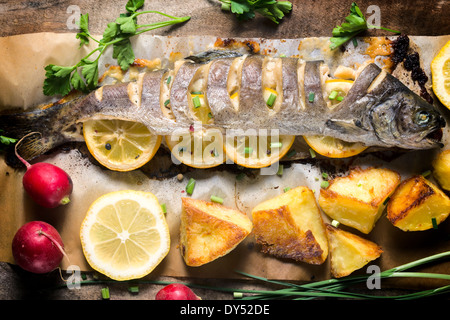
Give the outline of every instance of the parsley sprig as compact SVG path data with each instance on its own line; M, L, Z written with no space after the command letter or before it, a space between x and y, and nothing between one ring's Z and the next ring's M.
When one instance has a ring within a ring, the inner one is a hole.
M98 40L93 37L89 31L89 14L81 14L79 25L81 30L75 37L80 40L80 46L87 45L91 40L97 43L97 47L73 66L61 66L50 64L45 67L46 72L43 89L44 94L49 96L58 94L65 95L69 93L73 89L85 92L95 89L98 84L98 63L101 56L110 45L113 49L112 57L116 59L121 69L127 70L134 61L135 57L131 43L130 38L151 30L184 22L190 19L190 16L180 17L176 17L157 11L137 11L143 7L145 0L129 0L125 7L127 12L121 15L113 22L109 22L103 33L102 39ZM171 20L148 24L137 24L137 17L143 14L159 14ZM98 55L95 59L91 58L96 52Z
M263 0L219 0L222 4L222 10L226 11L230 11L235 14L238 19L242 21L253 19L257 13L273 21L274 23L279 24L283 17L292 10L292 3L289 1Z
M332 36L330 39L331 43L329 48L333 50L344 44L353 38L360 33L368 29L380 29L391 32L395 33L399 33L401 32L378 26L371 25L367 23L366 19L360 9L354 1L351 6L350 13L345 19L345 22L340 25L335 27L332 32Z

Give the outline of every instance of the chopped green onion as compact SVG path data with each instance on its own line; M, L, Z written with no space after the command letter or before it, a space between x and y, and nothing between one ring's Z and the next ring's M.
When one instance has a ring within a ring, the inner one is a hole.
M324 173L323 171L322 176L324 179L328 179L329 176L328 175L325 171Z
M164 203L162 204L161 205L161 206L163 213L167 213L167 211L166 204Z
M280 164L278 169L277 174L278 176L282 176L283 175L284 167L282 164Z
M170 84L171 80L171 76L170 75L167 79L166 83L169 84Z
M109 288L107 287L103 288L101 290L102 299L110 299L110 297Z
M315 151L311 148L310 147L309 151L312 158L315 158L316 156Z
M211 118L209 119L213 118L213 116L211 112L208 113L208 118Z
M243 297L243 293L241 292L233 292L233 298L239 299Z
M314 92L310 92L308 98L309 102L312 102L310 103L314 102L315 94Z
M437 221L435 217L432 217L432 223L433 229L438 229L438 226Z
M253 152L253 148L249 147L245 147L244 149L244 153L247 154L251 154Z
M236 180L240 181L241 180L246 176L245 173L242 172L237 175L236 176Z
M191 178L190 178L186 187L186 192L190 195L192 195L196 182L195 179Z
M286 156L289 158L293 157L293 156L297 153L296 150L292 149L294 150L291 150L288 152Z
M334 90L330 93L329 98L331 100L337 99L336 98L338 94L338 92Z
M211 195L210 199L213 203L214 202L218 203L223 204L224 200L220 197L212 195Z
M333 220L331 223L332 226L336 228L338 228L340 224L340 222L336 220Z
M280 57L286 57L286 54L280 54Z
M195 108L199 108L201 106L201 102L199 96L195 96L192 100Z
M343 96L339 96L335 99L340 102L341 101L345 98Z
M282 146L282 142L275 142L270 144L270 148L281 148Z
M423 178L424 177L426 177L430 175L432 173L430 172L432 171L428 170L422 173Z
M322 181L320 185L320 187L325 189L326 188L329 186L329 182L327 181Z
M285 192L289 191L290 190L292 189L290 187L286 187L282 190Z
M166 105L170 104L170 99L168 99L164 102L164 106L168 106Z
M267 105L270 107L272 107L277 97L275 94L271 93L267 101Z
M139 288L136 284L136 286L131 286L127 289L129 289L129 292L133 293L137 293L139 292Z
M191 95L200 95L204 94L200 91L195 91L191 92Z

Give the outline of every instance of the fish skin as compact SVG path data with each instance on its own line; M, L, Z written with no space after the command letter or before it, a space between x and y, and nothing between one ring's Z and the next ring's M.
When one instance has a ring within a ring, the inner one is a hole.
M227 134L239 134L244 129L257 129L278 130L279 134L294 135L327 135L351 142L361 142L368 146L395 147L410 149L426 149L440 146L439 142L425 137L444 126L446 122L438 110L410 90L396 78L387 73L377 86L372 85L382 71L376 64L369 64L359 75L346 97L336 109L328 109L323 96L320 68L322 61L304 61L294 58L282 58L282 104L277 111L268 108L263 98L262 80L264 56L252 55L245 57L242 69L239 99L239 111L235 109L230 101L226 86L228 73L233 59L241 55L230 56L204 55L199 63L188 60L182 64L174 78L170 95L170 103L175 119L166 118L161 110L160 93L165 70L150 71L144 74L135 82L106 85L86 95L61 103L57 103L44 110L39 109L23 113L0 115L0 127L5 135L15 138L20 138L31 132L40 132L40 138L35 137L22 143L19 150L25 159L30 160L64 143L72 141L83 141L81 122L90 119L115 118L145 123L153 134L169 135L176 130L188 130L195 120L187 103L189 83L201 65L209 64L206 95L214 120L214 124L203 124L207 128L217 128ZM299 86L298 75L300 63L305 63L303 84ZM418 113L427 115L427 123L417 123ZM137 101L130 100L130 92L139 92ZM309 92L314 92L314 102L307 101Z

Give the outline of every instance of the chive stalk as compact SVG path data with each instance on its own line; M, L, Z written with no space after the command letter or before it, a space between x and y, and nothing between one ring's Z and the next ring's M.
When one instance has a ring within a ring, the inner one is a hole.
M161 203L161 208L163 212L163 213L167 213L167 210L166 205L164 202L162 205Z
M268 102L266 102L269 107L273 107L274 104L277 97L275 94L271 93L267 101Z
M338 92L334 90L330 93L329 98L331 100L337 99L336 98L338 94Z
M325 189L328 188L329 184L329 182L327 181L322 181L320 185L320 187Z
M251 154L253 152L253 148L251 147L245 147L244 149L244 153L247 154Z
M314 92L310 92L308 96L309 103L310 101L311 103L314 102L315 94Z
M211 201L216 203L223 204L224 201L223 198L219 197L220 196L211 195L210 199Z
M274 143L270 143L270 148L281 148L282 146L282 142L272 142Z
M190 195L192 195L193 192L195 187L196 182L194 178L190 178L186 187L186 192Z
M277 174L278 176L282 176L283 175L284 167L281 163L278 168Z
M335 99L340 102L343 101L344 97L343 96L339 96Z
M199 96L195 96L192 100L193 103L195 108L199 108L201 105L201 104Z
M110 297L109 288L107 287L105 287L101 289L102 300L103 299L110 299Z

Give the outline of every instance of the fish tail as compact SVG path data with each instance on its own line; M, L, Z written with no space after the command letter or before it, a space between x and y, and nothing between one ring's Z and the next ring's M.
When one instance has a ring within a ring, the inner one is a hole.
M7 137L19 140L17 147L18 154L24 159L29 161L70 140L65 133L67 124L61 116L68 104L72 104L72 102L61 103L63 104L56 103L45 109L40 108L26 112L0 115L0 134Z

